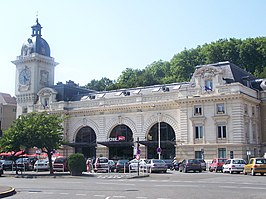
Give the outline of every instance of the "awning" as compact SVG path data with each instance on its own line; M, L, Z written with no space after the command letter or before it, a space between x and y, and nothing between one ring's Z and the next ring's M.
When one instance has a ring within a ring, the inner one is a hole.
M147 146L158 146L158 141L139 141L140 144ZM160 141L160 145L163 147L164 146L174 145L177 143L174 141L167 140L165 141Z
M133 142L129 142L119 141L121 142L117 141L107 141L103 142L97 142L97 143L108 147L123 146L134 146L134 143Z
M95 147L98 145L95 143L82 142L80 143L69 143L66 145L73 147Z

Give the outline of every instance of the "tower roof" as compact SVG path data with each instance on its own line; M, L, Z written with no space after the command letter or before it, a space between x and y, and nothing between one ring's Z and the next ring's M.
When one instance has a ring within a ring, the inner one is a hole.
M33 53L37 53L42 55L50 57L50 48L47 42L42 38L41 31L42 28L40 23L39 22L37 17L36 22L36 24L31 27L32 29L32 37L28 38L23 44L21 50L21 56L27 56Z

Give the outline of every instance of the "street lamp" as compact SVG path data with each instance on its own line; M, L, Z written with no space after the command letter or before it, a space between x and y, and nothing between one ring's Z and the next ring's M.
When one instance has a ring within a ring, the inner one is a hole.
M161 159L161 146L160 131L160 117L161 113L158 113L158 146L157 151L158 155L158 159Z

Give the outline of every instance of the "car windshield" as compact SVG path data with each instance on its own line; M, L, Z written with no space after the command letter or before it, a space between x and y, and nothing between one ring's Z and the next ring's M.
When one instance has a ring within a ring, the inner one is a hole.
M54 163L64 163L64 159L62 158L59 158L55 159Z
M266 164L266 159L256 159L256 164Z
M233 160L232 163L235 164L245 164L245 161L243 160Z
M128 160L119 160L119 162L118 160L119 164L123 164L129 162Z
M223 163L227 160L225 159L218 159L219 164L220 163Z
M192 159L190 159L189 158L188 163L199 163L198 160Z
M161 163L161 164L166 162L162 161L164 160L153 160L153 163Z
M99 163L108 163L108 159L102 159L104 158L100 159L99 158Z

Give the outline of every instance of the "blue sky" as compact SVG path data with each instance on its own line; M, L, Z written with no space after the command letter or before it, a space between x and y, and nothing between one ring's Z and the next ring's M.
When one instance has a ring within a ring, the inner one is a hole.
M0 22L1 26L0 37L0 92L5 92L14 95L15 91L15 66L11 62L19 55L23 43L31 34L31 26L35 24L37 11L39 20L43 28L42 33L44 39L49 43L51 50L51 56L55 58L55 61L60 63L55 70L55 84L59 81L64 83L71 79L82 86L94 79L100 80L103 76L112 80L117 79L125 68L143 69L154 61L162 60L169 61L173 56L186 48L190 49L223 38L238 38L243 39L254 37L266 36L266 1L262 0L222 0L102 0L23 0L0 1Z

